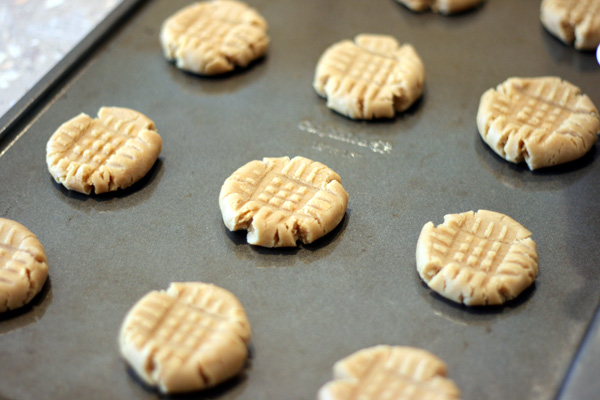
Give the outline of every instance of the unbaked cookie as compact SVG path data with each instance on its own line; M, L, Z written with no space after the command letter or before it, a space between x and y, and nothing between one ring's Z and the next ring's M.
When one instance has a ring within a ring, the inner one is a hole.
M475 213L471 211L460 214L451 214L444 216L444 223L435 227L431 221L423 227L418 240L416 252L416 260L418 273L431 289L450 300L470 306L487 305L499 305L518 296L521 292L532 284L538 274L538 259L535 242L531 238L531 232L510 217L493 211L480 210Z
M586 50L594 50L600 43L600 0L542 0L540 8L540 19L545 28L554 35L567 44L574 44L575 49Z
M416 12L422 12L429 9L444 14L450 14L462 12L475 7L483 2L483 0L395 0Z
M327 98L327 107L353 119L392 118L398 112L406 110L421 96L425 78L425 72L423 64L415 49L409 44L400 45L392 36L361 34L356 37L354 41L346 40L337 43L328 48L321 57L316 68L313 87L320 96Z
M209 75L220 74L231 71L236 67L246 67L249 63L265 54L268 48L267 23L259 13L242 2L231 0L215 0L195 3L182 9L170 17L163 23L160 35L160 39L164 55L170 61L174 60L178 68L198 74Z
M460 392L454 382L446 378L447 368L444 362L434 355L424 350L410 347L378 345L374 347L362 349L339 361L334 366L334 379L323 386L318 393L318 400L344 400L359 399L382 400L390 399L417 400L431 399L442 400L459 400Z
M251 327L241 303L231 292L213 285L199 282L172 283L166 291L152 291L139 300L128 313L121 328L119 340L121 353L135 371L148 385L157 386L162 393L188 392L212 387L238 374L244 367L248 354L248 345L251 335Z
M68 189L87 194L93 191L97 194L125 188L140 180L153 166L162 148L162 139L156 131L154 123L144 115L136 111L124 108L104 107L99 110L98 118L94 119L83 113L61 125L48 141L46 151L46 161L50 173L58 183L62 183Z
M21 224L8 219L0 218L0 313L21 307L30 302L41 290L48 276L48 268L46 255L43 246L34 234Z
M285 247L296 246L298 240L305 244L310 243L330 232L341 222L346 211L348 195L342 186L339 175L323 164L301 157L296 157L291 160L287 157L251 161L237 170L224 183L219 194L219 203L225 225L231 231L248 229L247 239L248 243L266 247Z
M525 161L531 170L561 164L580 158L592 148L600 131L600 122L598 111L588 96L582 94L580 89L572 84L557 77L542 77L538 78L511 78L494 88L488 90L482 95L477 115L477 124L479 132L484 141L500 156L513 163Z

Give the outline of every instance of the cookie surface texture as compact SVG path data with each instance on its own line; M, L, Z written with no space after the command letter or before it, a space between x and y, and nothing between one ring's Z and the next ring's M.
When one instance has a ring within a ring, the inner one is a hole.
M121 328L119 342L122 356L148 385L155 386L163 393L173 393L194 391L212 387L238 374L244 367L248 354L248 345L251 335L251 327L240 301L230 292L214 285L198 282L172 283L167 291L152 291L139 300L128 313Z
M203 75L213 75L225 73L231 71L236 67L245 67L254 60L263 56L267 51L269 40L267 33L267 24L263 17L255 10L240 2L232 0L215 0L195 3L182 9L167 19L163 24L161 29L160 38L164 56L171 61L175 61L177 67L184 70Z
M323 386L318 393L318 400L344 400L359 399L382 400L392 399L415 400L433 399L440 400L458 400L460 396L460 391L452 381L446 378L447 370L445 363L431 353L421 349L409 347L380 345L360 350L337 362L334 366L334 379Z
M600 121L597 109L588 96L583 94L580 89L572 84L557 77L540 77L538 78L510 78L495 88L489 89L482 95L477 115L478 131L485 142L500 156L513 163L525 161L531 170L561 164L580 158L592 148L600 131Z
M600 0L543 0L540 7L540 20L546 29L566 44L573 44L576 49L583 50L594 50L600 43Z
M324 52L317 64L313 86L320 96L327 98L327 106L341 114L353 119L391 118L398 112L406 110L421 96L425 78L425 70L422 62L414 47L408 44L400 45L392 36L363 34L357 36L354 41L346 40L334 44Z
M466 11L477 6L483 2L483 0L395 0L404 5L410 9L417 12L422 12L431 9L432 11L444 14L452 14Z
M48 268L46 255L43 246L34 234L21 224L8 219L0 218L0 312L12 310L23 306L28 303L39 293L48 277Z
M347 207L348 195L342 186L340 176L324 164L301 157L282 157L251 161L234 172L223 184L219 197L219 203L225 225L231 231L248 229L247 239L248 243L265 247L289 247L296 246L298 240L305 244L309 244L333 230L343 219Z
M503 214L486 210L444 215L444 223L435 227L431 221L423 227L418 240L416 252L417 271L430 288L448 299L471 306L498 305L517 297L521 292L532 284L538 273L538 257L535 243L531 238L531 233L516 221Z
M46 149L46 161L50 173L58 183L62 184L68 189L87 194L93 191L97 194L127 188L142 178L153 166L162 148L162 140L151 120L139 112L125 108L111 107L104 107L99 110L98 118L94 119L83 113L61 125L48 141Z

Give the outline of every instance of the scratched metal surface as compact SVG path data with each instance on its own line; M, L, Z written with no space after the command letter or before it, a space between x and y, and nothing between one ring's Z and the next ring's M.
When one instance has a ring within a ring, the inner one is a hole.
M49 258L50 282L27 309L0 317L0 399L128 398L147 399L159 396L141 385L119 357L116 337L124 314L147 291L168 287L169 281L202 281L215 283L234 292L245 306L254 330L249 365L240 377L216 389L186 397L213 399L313 399L320 386L330 379L332 363L358 349L378 344L417 346L432 351L447 362L450 376L459 386L465 399L555 399L598 306L600 247L599 159L596 145L586 157L572 164L534 173L502 161L483 144L476 131L475 116L481 93L511 76L558 75L583 88L596 104L600 104L600 71L593 53L580 53L553 39L538 23L538 2L517 0L489 1L477 10L455 17L413 13L391 0L374 2L354 0L306 1L249 0L268 19L272 41L268 56L247 70L222 78L202 78L179 71L162 58L157 39L160 23L187 1L150 1L127 20L1 142L0 171L0 215L22 222L41 238ZM415 270L415 245L422 225L431 220L439 224L444 214L483 208L507 213L532 231L538 245L540 273L535 285L512 303L492 309L467 309L442 300L421 283ZM220 185L231 172L251 159L299 154L325 163L341 175L350 200L346 217L334 232L313 245L287 250L256 249L246 244L244 234L230 234L222 224L217 202ZM133 188L113 195L89 197L69 192L53 182L45 167L45 144L52 132L64 121L83 111L92 115L103 105L126 106L142 111L154 120L164 140L163 153L147 177ZM317 58L328 45L362 32L386 33L413 44L425 63L427 74L424 97L405 114L385 122L355 122L331 112L310 87ZM587 380L587 390L599 383Z

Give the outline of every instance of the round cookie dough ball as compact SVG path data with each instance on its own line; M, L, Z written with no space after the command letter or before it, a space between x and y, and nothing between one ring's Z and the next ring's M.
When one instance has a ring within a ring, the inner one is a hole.
M236 375L244 368L248 355L248 345L251 335L251 328L244 309L238 299L230 292L215 285L197 282L172 283L166 291L152 291L139 300L128 313L122 325L119 338L120 349L123 357L147 384L157 388L164 393L179 393L199 390L212 387Z
M17 222L8 219L0 218L0 312L13 310L29 303L41 290L48 277L48 269L47 260L44 248L35 235L24 226Z
M266 247L289 247L296 246L298 241L309 244L330 232L340 223L346 212L348 195L342 186L339 175L323 164L301 157L265 158L261 161L256 160L248 163L237 170L224 182L219 195L219 203L225 225L231 231L248 229L247 241L251 244Z
M460 391L451 379L446 378L447 368L444 362L434 355L424 350L412 347L380 345L360 350L335 363L334 368L334 379L323 386L318 393L318 400L388 399L403 399L410 400L425 399L448 400L460 400Z
M160 40L164 55L169 61L174 61L177 67L183 70L204 75L214 75L221 74L231 71L236 67L246 68L252 61L263 56L268 49L269 39L267 35L267 24L263 17L255 10L249 7L244 3L233 0L214 0L194 3L178 11L164 22L161 29Z
M579 50L592 50L600 44L600 0L542 0L540 7L540 19L545 28L556 37L568 45L572 45Z
M417 272L430 288L450 300L470 306L491 305L499 305L516 297L533 283L538 273L538 257L535 243L531 238L531 233L515 220L503 214L486 210L445 215L443 224L436 226L430 221L423 227L418 240L416 252Z
M154 122L141 113L126 108L110 107L102 107L98 113L98 118L94 119L83 113L61 125L48 141L46 149L46 161L50 173L58 183L62 184L68 189L87 194L93 191L98 194L126 188L137 182L151 169L162 149L162 140L155 127Z
M557 77L539 77L537 78L510 78L496 87L488 90L482 95L477 115L477 125L480 135L493 151L510 162L517 163L525 161L531 170L562 164L582 157L592 148L600 131L600 120L597 109L588 96L584 95L578 87Z
M397 112L405 111L422 95L425 78L425 71L422 61L414 48L409 44L400 45L394 37L383 35L360 34L353 41L345 40L334 44L327 49L320 58L316 68L313 86L318 94L327 99L327 107L341 114L353 119L393 118Z

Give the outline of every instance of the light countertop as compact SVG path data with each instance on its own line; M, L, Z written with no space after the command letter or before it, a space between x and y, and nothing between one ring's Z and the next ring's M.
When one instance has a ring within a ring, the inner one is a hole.
M69 0L1 0L0 5L0 118L20 99L97 25L116 7L120 4L123 0L97 0L91 1Z

